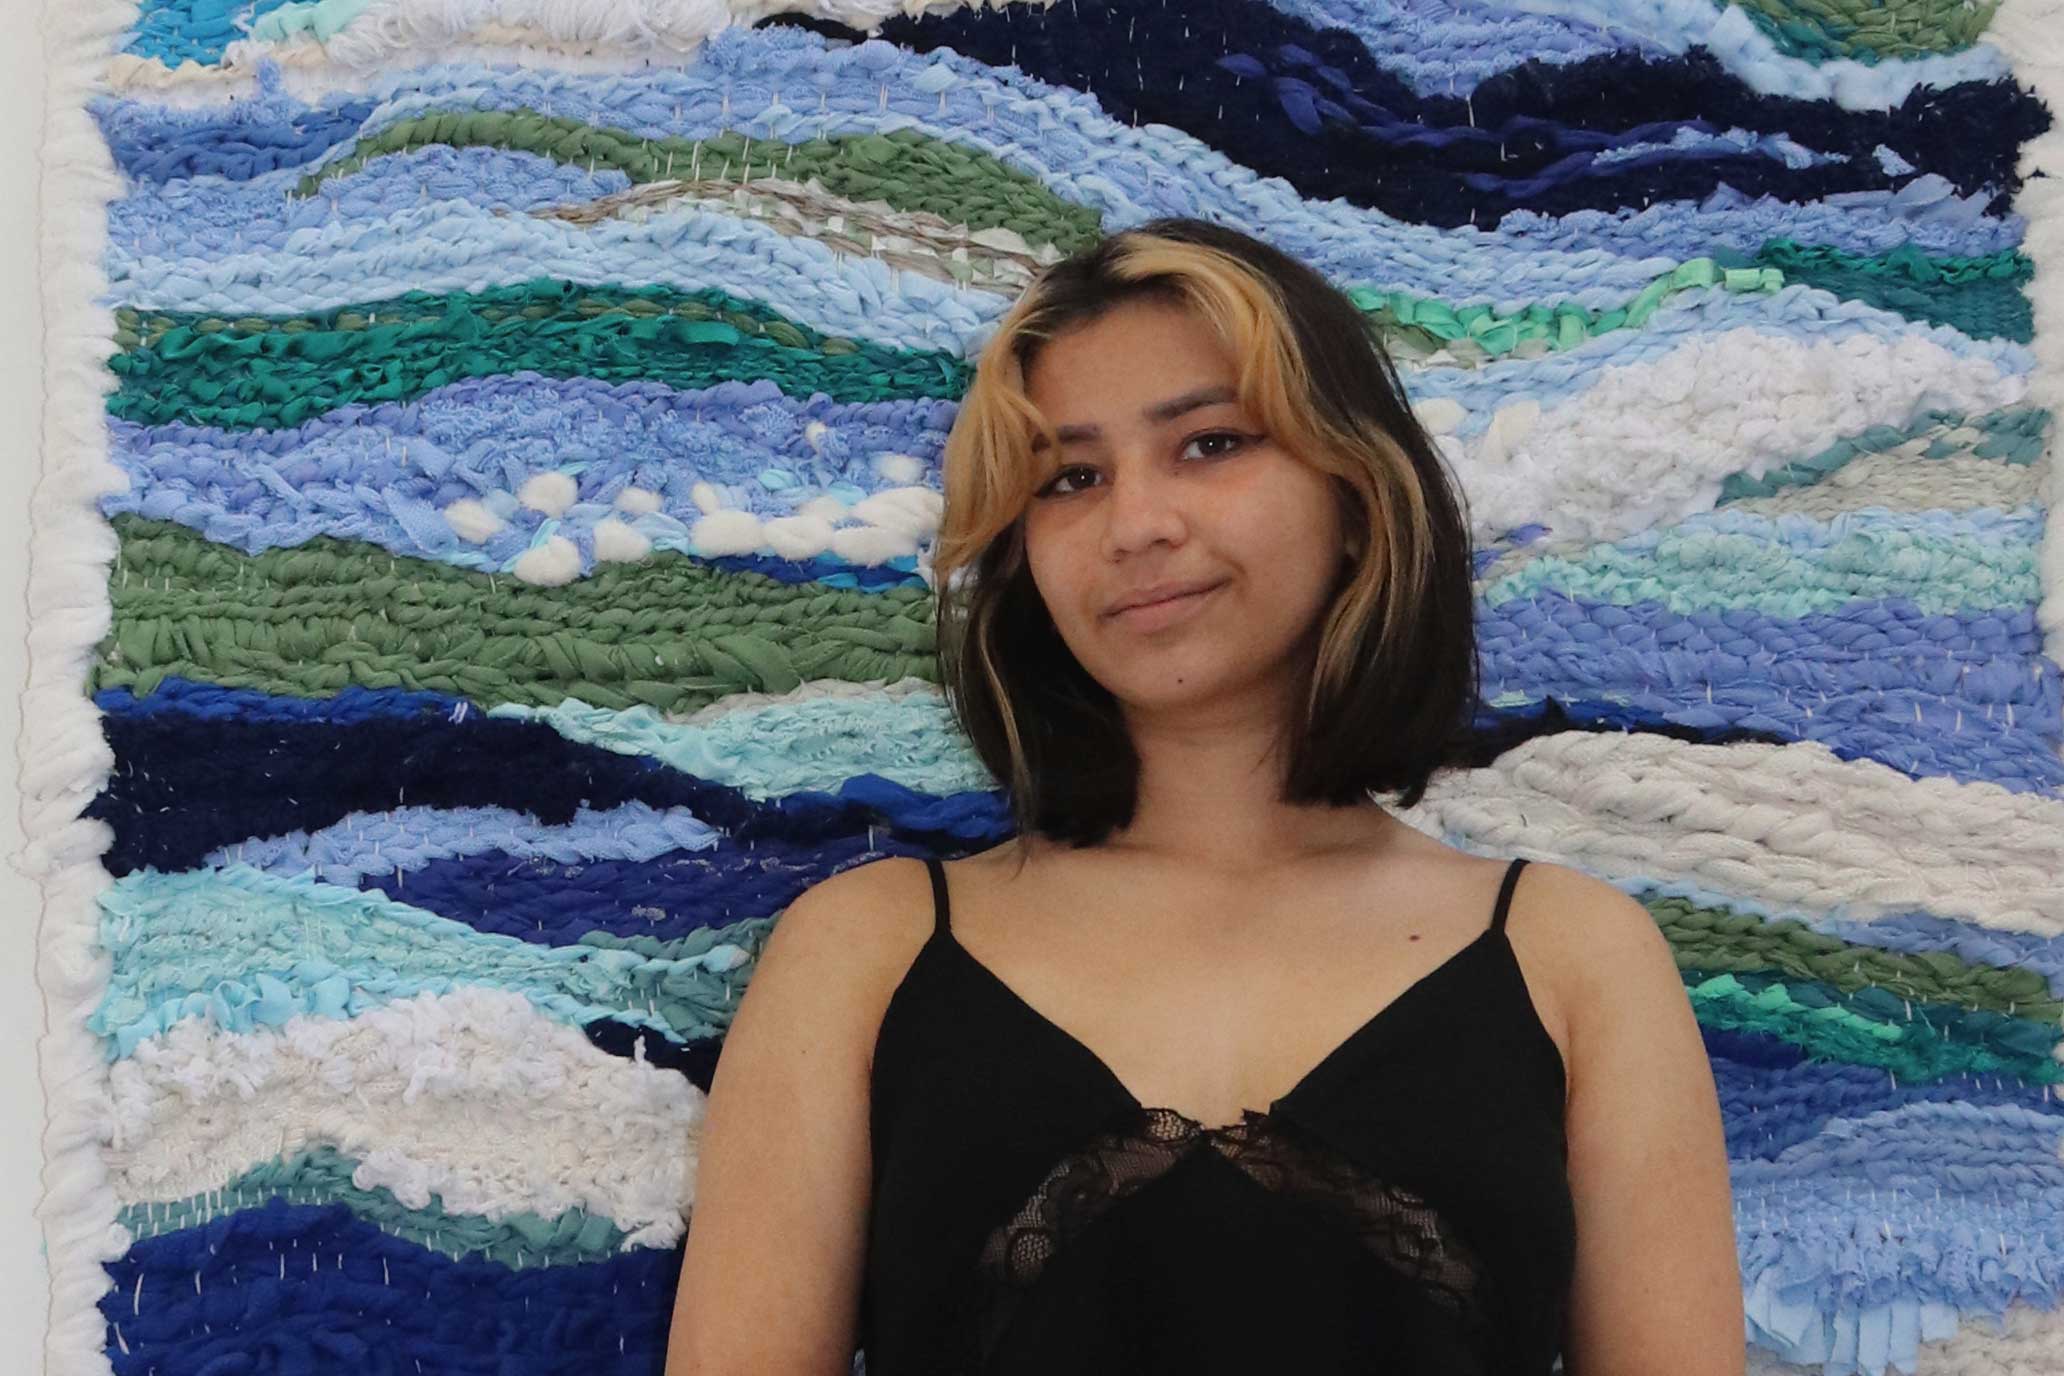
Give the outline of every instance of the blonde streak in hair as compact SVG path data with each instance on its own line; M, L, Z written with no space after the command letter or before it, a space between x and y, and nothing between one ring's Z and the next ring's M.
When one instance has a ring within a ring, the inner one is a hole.
M940 579L973 563L987 542L997 500L992 476L981 457L992 448L994 426L978 415L950 453L946 482L951 495L933 562L935 579Z
M1035 335L1045 296L1036 282L1009 308L978 360L975 379L962 401L969 423L964 429L958 422L949 438L948 482L960 482L963 496L951 524L946 570L972 563L1016 518L1030 484L1025 468L1027 430L1042 432L1051 445L1058 442L1052 426L1025 395L1016 349L1021 337ZM1023 831L1036 816L1036 789L1016 711L996 664L994 646L996 597L993 589L975 595L973 620L962 619L958 658L963 672L970 647L1006 739L1016 820Z
M1296 369L1295 347L1287 347L1286 326L1280 305L1269 286L1246 272L1225 267L1214 261L1204 267L1192 284L1223 341L1231 350L1239 366L1239 389L1243 404L1258 410L1287 397Z
M1113 258L1112 275L1130 283L1160 277L1214 327L1223 342L1236 349L1236 358L1257 336L1259 320L1270 313L1271 288L1235 257L1206 246L1141 234L1129 237L1125 250Z
M1029 493L1024 458L1029 449L1023 436L1028 429L1041 431L1053 442L1052 428L1023 395L1013 354L1020 325L1007 314L1004 328L998 330L985 350L947 444L946 480L952 507L933 562L940 577L972 561L1013 519Z
M934 544L933 567L936 582L943 589L948 576L968 563L974 554L968 537L971 526L980 520L987 482L980 469L978 456L984 445L984 405L977 383L962 398L960 411L945 443L943 468L944 504L939 534Z
M1344 687L1356 662L1355 651L1370 620L1376 598L1375 559L1365 559L1356 569L1348 585L1335 600L1323 629L1307 688L1306 720L1315 719L1321 702Z
M1346 588L1336 597L1326 619L1307 692L1306 713L1313 718L1326 695L1342 689L1354 670L1363 632L1381 606L1382 618L1375 657L1387 658L1406 627L1409 608L1424 592L1431 529L1423 492L1408 457L1394 439L1373 426L1357 425L1352 433L1339 434L1321 421L1313 427L1319 435L1317 452L1364 456L1344 461L1341 476L1358 491L1367 511L1378 518L1371 547ZM1420 551L1419 557L1406 564L1408 550Z
M973 383L961 399L961 409L947 443L946 484L953 512L942 560L935 554L935 567L957 568L971 560L980 545L979 533L991 510L995 475L989 459L999 426L993 376L986 356ZM990 348L1006 342L1006 336L999 335Z
M1004 347L994 354L985 354L985 398L989 405L988 417L994 427L988 456L995 490L1004 496L1012 511L998 522L997 529L1007 525L1029 493L1029 432L1039 432L1050 445L1059 442L1053 426L1029 398L1018 353L1023 339L1046 339L1049 335L1036 303L1032 303L1024 316L1014 321Z
M1363 442L1381 460L1374 468L1376 512L1380 513L1379 533L1382 543L1383 596L1385 604L1384 648L1389 648L1405 623L1402 615L1424 591L1431 530L1424 489L1407 454L1393 438L1370 425ZM1419 553L1407 563L1411 550Z

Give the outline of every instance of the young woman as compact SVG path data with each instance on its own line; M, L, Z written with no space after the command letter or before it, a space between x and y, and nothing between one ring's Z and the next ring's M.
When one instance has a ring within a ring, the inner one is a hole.
M669 1357L670 1376L848 1372L858 1344L869 1373L1434 1373L1739 1376L1745 1329L1720 1116L1707 1058L1668 946L1643 906L1581 870L1464 853L1399 821L1376 795L1413 807L1469 720L1477 691L1468 529L1459 497L1356 306L1306 265L1224 226L1167 218L1116 235L1043 273L999 323L946 445L945 522L936 548L942 683L959 725L1012 798L1015 839L950 864L897 857L855 867L809 889L781 916L734 1018L710 1098Z

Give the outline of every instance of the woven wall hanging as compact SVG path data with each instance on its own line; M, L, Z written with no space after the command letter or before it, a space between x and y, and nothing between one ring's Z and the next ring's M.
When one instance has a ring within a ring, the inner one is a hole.
M2064 552L2052 459L2064 366L2064 11L2056 1L1306 0L1004 5L483 0L77 0L50 9L43 260L49 388L34 530L24 823L41 884L50 1373L659 1371L692 1194L693 1146L718 1048L770 927L804 887L865 859L979 850L1008 834L1003 794L953 732L936 685L929 547L942 507L939 453L982 340L1041 265L1153 215L1201 215L1263 235L1345 287L1390 345L1416 409L1468 489L1489 748L1404 815L1457 846L1580 867L1646 904L1674 947L1723 1098L1754 1371L2033 1373L2064 1368L2064 756Z

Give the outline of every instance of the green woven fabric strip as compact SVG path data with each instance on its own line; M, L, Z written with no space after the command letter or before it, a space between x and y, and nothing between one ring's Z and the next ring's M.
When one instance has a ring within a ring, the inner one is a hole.
M1915 58L1963 50L1974 44L1990 23L2001 0L1820 0L1739 0L1744 13L1787 55L1819 62L1846 58L1872 65L1885 58Z
M621 935L599 930L584 933L577 943L607 949L623 949L654 959L680 959L684 954L700 954L708 950L712 943L707 934L713 932L722 942L740 947L748 952L748 959L722 972L722 977L742 993L767 938L778 916L744 919L716 929L700 928L695 935L668 939L645 935Z
M1907 247L1870 258L1781 239L1764 244L1751 265L1729 267L1714 258L1690 259L1658 278L1624 306L1602 311L1573 304L1531 304L1516 312L1499 313L1486 304L1457 308L1435 299L1359 286L1347 292L1372 320L1392 354L1410 360L1442 350L1465 362L1572 349L1617 329L1641 327L1668 296L1687 290L1719 289L1734 292L1774 292L1793 282L1809 285L1917 320L1948 325L1974 337L2003 337L2026 343L2032 335L2032 308L2023 289L2032 276L2032 263L2014 250L1979 258L1932 257Z
M692 1022L707 1024L718 1038L728 1035L733 1017L755 971L766 941L781 915L767 917L738 920L719 929L705 928L688 937L664 939L646 935L625 936L597 930L584 933L578 944L608 950L628 950L649 958L665 960L704 953L717 941L740 947L748 953L746 960L710 976L728 990L723 1003L700 1002L692 1011ZM669 1019L670 1027L687 1028L691 1022Z
M328 537L250 557L172 523L118 514L119 553L109 581L114 620L90 674L89 692L122 685L146 694L166 675L287 695L325 697L349 685L455 693L485 707L511 702L549 707L571 696L598 706L690 711L735 692L788 692L807 679L878 681L935 677L930 590L913 585L866 592L717 571L690 556L663 551L635 564L607 565L567 586L546 589Z
M1918 1023L1951 1042L1982 1049L2014 1063L2039 1063L2050 1059L2061 1038L2057 1025L1982 1009L1964 1009L1948 1005L1906 1001L1886 990L1872 988L1841 993L1822 981L1793 978L1774 971L1735 972L1686 970L1681 973L1688 984L1695 985L1722 973L1730 973L1741 986L1754 994L1780 984L1789 998L1809 1009L1839 1008L1875 1023L1904 1028Z
M120 382L107 403L110 414L146 425L176 421L233 428L282 428L350 403L404 402L455 380L531 370L547 376L654 380L686 388L770 378L792 396L823 392L840 402L963 395L972 374L965 362L944 352L914 352L825 336L719 291L595 287L535 278L526 283L474 293L408 293L391 301L352 305L311 317L222 319L195 314L118 312L117 353L108 363Z
M546 376L653 380L691 389L726 380L771 379L793 396L822 391L840 402L963 395L973 374L967 362L948 353L905 351L813 332L764 307L712 290L597 287L536 278L528 283L474 293L412 292L387 301L358 303L313 316L225 318L194 313L118 311L110 413L141 424L186 423L238 428L283 428L346 404L408 401L453 380L531 370ZM1561 349L1645 319L1666 292L1708 283L1696 262L1661 278L1632 305L1606 313L1533 306L1516 316L1494 317L1487 307L1451 309L1439 302L1357 288L1350 293L1380 331L1415 333L1462 356L1504 354L1536 340ZM1733 272L1734 289L1765 289L1779 278L1772 269Z
M1716 504L1773 496L1787 488L1817 484L1853 459L1872 454L1888 452L1926 435L1937 437L1921 456L1926 459L1967 452L1978 458L2025 465L2041 459L2046 451L2050 414L2040 407L2005 409L1972 418L1952 411L1924 411L1910 427L1874 426L1834 443L1818 454L1771 467L1759 476L1740 470L1723 478ZM1968 427L1984 437L1968 447L1950 440L1949 431Z
M518 1267L602 1260L620 1250L625 1235L610 1218L574 1208L548 1219L526 1210L500 1219L446 1211L434 1194L427 1208L408 1208L385 1186L362 1190L351 1179L359 1163L328 1146L319 1146L268 1161L243 1172L220 1189L174 1201L127 1204L118 1211L117 1221L139 1239L199 1224L239 1209L257 1207L276 1196L296 1205L345 1204L356 1215L390 1233L454 1258L471 1255Z
M1931 257L1907 244L1883 254L1864 257L1825 246L1778 239L1765 243L1755 257L1758 264L1779 270L1786 280L1807 284L1920 321L1946 325L1974 338L2003 338L2027 344L2033 336L2032 305L2024 289L2033 276L2033 263L2015 249L1978 257Z
M1700 907L1679 896L1653 896L1645 901L1670 943L1680 968L1712 974L1764 971L1819 982L1845 995L1873 990L1887 1002L1870 1005L1873 1010L1900 1010L1902 1000L1976 1010L2050 1023L2053 1034L2064 1015L2064 1002L2052 997L2045 977L2027 967L1998 968L1967 962L1948 952L1899 952L1847 942L1788 919L1772 921L1724 907Z
M352 304L316 315L224 317L192 312L143 312L126 306L117 310L115 340L123 350L143 346L174 353L193 344L192 336L361 331L385 325L444 323L457 306L490 325L544 327L568 321L593 321L621 316L636 319L678 318L685 321L724 324L744 336L763 334L786 347L838 354L854 353L861 344L795 324L763 305L710 288L687 291L660 286L630 287L580 284L542 276L523 283L471 292L438 293L415 291L382 300Z
M1363 287L1350 288L1347 293L1372 321L1393 353L1412 358L1443 349L1465 359L1574 348L1601 334L1642 325L1669 295L1689 289L1771 292L1784 286L1784 274L1769 268L1725 269L1712 258L1691 259L1658 277L1625 306L1603 311L1567 304L1531 304L1516 312L1500 313L1487 304L1455 308L1439 300Z
M1960 1074L2004 1074L2031 1084L2054 1084L2064 1079L2064 1065L2048 1057L2011 1056L1951 1038L1920 1021L1894 1023L1874 1020L1837 1005L1811 1006L1798 999L1781 983L1767 983L1752 991L1733 974L1721 974L1687 988L1698 1022L1712 1027L1771 1035L1805 1050L1811 1058L1885 1068L1907 1082L1928 1082Z
M501 148L537 154L567 164L622 171L635 184L691 177L739 182L763 175L804 183L814 178L827 192L858 202L881 200L898 211L927 212L972 229L1009 228L1035 248L1050 245L1065 255L1096 241L1103 229L1098 210L1065 202L1042 183L976 148L949 142L915 129L788 143L729 132L698 140L678 137L646 139L625 130L519 109L488 111L448 111L400 121L359 140L348 154L301 179L296 194L310 196L327 180L352 173L373 158L428 146Z

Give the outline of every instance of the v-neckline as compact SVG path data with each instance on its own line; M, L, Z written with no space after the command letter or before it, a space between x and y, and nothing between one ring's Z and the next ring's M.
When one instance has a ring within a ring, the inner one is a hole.
M1308 1092L1360 1045L1376 1035L1395 1011L1457 967L1468 957L1504 935L1500 926L1486 926L1473 939L1400 992L1345 1037L1264 1110L1242 1107L1239 1118L1227 1124L1209 1125L1170 1105L1147 1105L1117 1074L1103 1057L1034 1006L962 944L949 927L936 929L932 935L1021 1011L1090 1065L1134 1113L1167 1112L1207 1134L1223 1134L1244 1124L1272 1121L1288 1103Z

